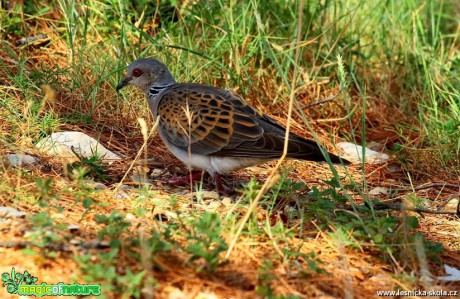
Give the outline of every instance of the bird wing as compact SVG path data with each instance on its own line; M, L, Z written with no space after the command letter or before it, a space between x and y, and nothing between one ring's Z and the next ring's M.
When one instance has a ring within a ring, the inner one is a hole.
M270 159L280 157L284 149L285 128L269 117L246 104L240 96L232 91L222 90L214 87L198 84L176 84L159 96L156 112L160 116L159 129L166 141L177 147L195 154L235 157L247 157L265 159ZM324 157L316 143L300 137L291 133L288 148L288 157L311 160L323 161Z

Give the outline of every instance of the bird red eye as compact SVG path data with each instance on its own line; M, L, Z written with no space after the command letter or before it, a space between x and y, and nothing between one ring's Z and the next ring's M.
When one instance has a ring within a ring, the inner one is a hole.
M133 75L134 77L138 77L142 75L143 73L143 71L137 68L136 67L133 71Z

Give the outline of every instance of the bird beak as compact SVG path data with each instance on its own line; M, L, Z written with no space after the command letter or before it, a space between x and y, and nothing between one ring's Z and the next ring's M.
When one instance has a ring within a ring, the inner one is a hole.
M116 90L117 92L124 87L129 84L132 79L132 77L127 77L124 79L117 85Z

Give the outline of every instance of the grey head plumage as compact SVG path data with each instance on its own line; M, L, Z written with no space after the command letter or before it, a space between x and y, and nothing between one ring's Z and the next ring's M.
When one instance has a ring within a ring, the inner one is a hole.
M152 85L156 85L160 86L173 84L176 82L173 77L166 65L158 60L150 58L142 58L136 60L129 65L127 69L127 75L124 80L122 80L116 89L118 91L127 85L131 84L137 87L143 91L147 96Z

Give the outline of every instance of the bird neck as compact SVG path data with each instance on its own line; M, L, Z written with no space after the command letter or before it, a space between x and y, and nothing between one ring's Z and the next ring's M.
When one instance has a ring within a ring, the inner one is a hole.
M160 93L164 90L168 88L172 85L176 83L173 81L174 82L162 83L155 83L152 85L150 87L147 94L148 98L154 98Z

